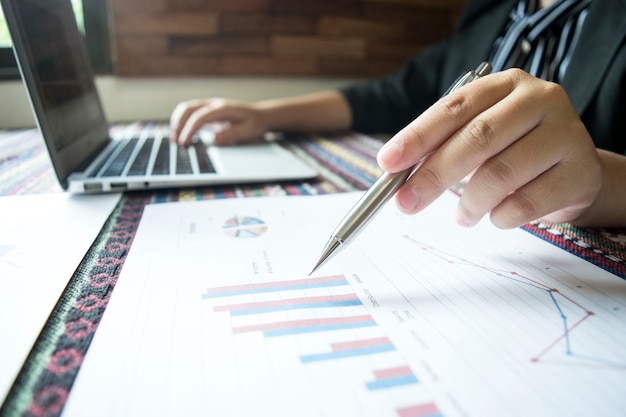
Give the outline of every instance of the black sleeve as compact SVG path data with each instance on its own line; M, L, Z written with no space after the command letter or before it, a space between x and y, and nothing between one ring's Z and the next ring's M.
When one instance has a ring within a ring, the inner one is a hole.
M392 133L398 131L438 99L440 83L439 79L440 69L447 46L445 41L430 47L412 59L398 71L388 76L347 87L340 90L347 100L352 110L352 129L364 133Z
M399 71L381 78L346 87L340 90L350 105L352 112L352 130L368 133L394 133L401 129L436 101L463 70L472 69L488 57L493 41L501 32L512 6L517 0L474 0L467 5L455 31L450 37L425 49L405 64Z

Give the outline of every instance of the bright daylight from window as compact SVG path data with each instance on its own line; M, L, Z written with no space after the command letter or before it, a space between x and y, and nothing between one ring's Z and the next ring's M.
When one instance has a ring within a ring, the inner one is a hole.
M11 41L10 36L2 8L0 6L0 48L5 47L11 47ZM82 33L84 33L84 22L82 0L71 0L72 5L75 12L76 17L78 25Z

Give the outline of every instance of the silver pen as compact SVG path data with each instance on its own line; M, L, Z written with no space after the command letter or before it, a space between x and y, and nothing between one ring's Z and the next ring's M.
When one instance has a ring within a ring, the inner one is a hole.
M380 209L395 193L398 189L409 177L419 164L397 173L384 172L348 213L334 231L310 274L311 275L334 255L349 244L364 228ZM473 81L489 73L492 67L489 63L483 62L474 70L469 70L460 75L442 96L444 96Z

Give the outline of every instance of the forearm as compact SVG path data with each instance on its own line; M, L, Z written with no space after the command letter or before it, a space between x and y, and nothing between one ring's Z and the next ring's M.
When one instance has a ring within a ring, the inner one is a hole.
M586 227L626 227L626 156L621 155L603 150L598 150L603 172L603 184L597 199L589 209L579 218L571 222L576 225Z
M298 132L307 131L321 131L344 130L349 129L352 117L350 107L341 93L334 91L326 91L296 97L262 101L254 105L261 111L268 126L269 130Z

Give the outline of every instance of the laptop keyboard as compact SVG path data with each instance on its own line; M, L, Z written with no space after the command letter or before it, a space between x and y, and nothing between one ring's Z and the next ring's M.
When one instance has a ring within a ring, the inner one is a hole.
M170 143L169 137L163 135L159 137L133 137L121 140L99 167L91 172L90 177L142 176L147 175L185 175L198 173L216 173L215 167L211 160L207 151L207 146L200 140L196 140L188 147L181 147Z

